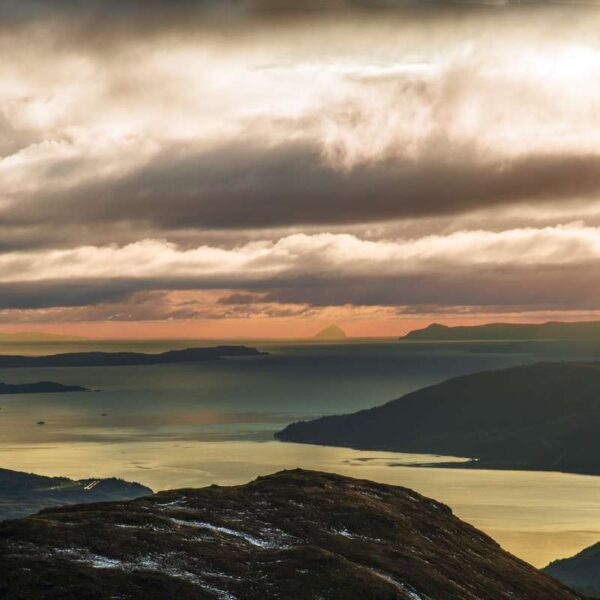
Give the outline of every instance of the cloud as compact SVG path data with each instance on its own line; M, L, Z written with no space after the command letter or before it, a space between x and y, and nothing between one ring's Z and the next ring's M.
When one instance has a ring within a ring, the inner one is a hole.
M472 210L523 202L530 203L576 199L593 195L600 191L600 155L588 154L574 156L545 154L519 157L511 160L481 160L469 153L444 159L424 157L417 160L390 160L358 166L348 172L338 170L323 162L318 149L302 143L271 147L248 146L227 146L198 154L179 149L165 151L132 173L114 180L102 179L52 193L44 190L5 209L0 219L1 225L25 225L34 220L52 220L59 224L139 221L159 230L195 228L243 229L298 225L350 224L376 222L423 216L459 214Z
M6 253L0 257L0 278L4 283L58 280L138 280L142 282L190 280L205 281L208 286L217 287L219 282L243 282L284 280L289 277L367 276L375 272L381 275L396 275L404 273L418 273L434 267L450 269L519 264L525 266L594 264L600 260L600 229L573 224L569 226L549 227L541 229L529 228L497 232L487 231L461 231L446 235L426 236L418 239L369 241L349 234L294 234L275 241L256 241L231 249L207 246L183 249L165 241L148 239L123 246L88 246L50 251Z
M320 285L278 288L264 296L265 302L305 304L314 308L354 306L359 307L395 307L397 314L406 314L460 312L500 313L507 312L522 313L547 311L598 310L599 279L600 271L597 265L587 265L574 268L560 265L546 267L516 266L477 267L472 269L459 269L451 271L431 269L426 272L401 274L395 277L374 275L366 278L350 280L324 281Z
M549 204L587 202L600 191L600 136L593 124L600 95L600 54L594 46L573 46L561 37L549 48L549 41L522 41L508 53L505 24L498 33L503 43L464 42L442 28L441 53L433 53L413 31L409 49L383 28L381 36L390 47L381 48L370 29L342 54L342 42L351 43L350 31L334 29L330 54L320 61L306 46L314 34L302 30L294 35L301 43L296 51L273 31L259 39L249 36L232 47L222 40L196 41L187 36L150 43L132 41L114 55L66 52L38 39L25 50L21 61L0 65L0 128L8 131L0 167L0 226L26 230L46 225L75 232L80 225L85 228L79 243L100 223L134 231L142 227L155 237L183 230L242 230L300 226L345 226L492 210L520 203L545 210Z
M0 309L16 309L20 310L41 309L58 306L65 307L93 305L104 302L113 302L131 297L137 286L132 288L131 283L124 282L117 279L112 281L83 279L74 280L59 280L51 279L44 281L0 281Z
M434 7L367 8L365 1L316 1L293 12L290 2L198 2L69 0L0 2L0 130L0 308L3 319L108 320L213 319L313 315L328 308L403 313L482 306L529 309L593 309L599 260L600 130L595 126L600 98L600 53L596 44L600 13L596 8L479 10Z
M205 318L246 316L259 312L263 314L303 314L311 307L338 306L394 306L403 311L420 306L520 306L535 310L543 309L593 308L600 288L600 229L577 225L497 231L468 231L411 239L369 241L347 234L296 234L274 241L252 242L230 249L206 246L185 249L161 240L146 240L125 246L91 247L35 252L14 252L0 257L0 308L21 310L92 305L98 307L86 313L70 311L82 318L84 314L111 319ZM190 296L169 296L169 291L189 290ZM194 290L205 290L202 300L192 294Z

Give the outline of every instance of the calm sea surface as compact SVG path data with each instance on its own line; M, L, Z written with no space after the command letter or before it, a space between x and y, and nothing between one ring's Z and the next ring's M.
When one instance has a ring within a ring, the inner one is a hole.
M98 391L83 393L0 396L0 467L71 477L117 476L145 483L155 490L175 487L243 483L260 474L293 467L321 469L410 487L450 505L458 515L493 536L502 546L539 567L556 558L570 555L600 539L600 478L551 473L485 471L399 466L436 461L440 458L279 443L272 440L272 434L294 420L351 411L380 404L413 390L455 375L547 360L596 360L600 355L600 344L527 343L407 343L367 341L338 344L243 342L269 352L269 356L192 364L128 367L0 369L0 382L13 383L48 381L81 385ZM158 342L129 343L23 344L0 345L0 354L42 354L96 349L154 351L211 344L215 342Z

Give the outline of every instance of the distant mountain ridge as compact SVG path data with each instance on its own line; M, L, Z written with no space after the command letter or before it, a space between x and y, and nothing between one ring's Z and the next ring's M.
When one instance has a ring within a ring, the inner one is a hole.
M266 355L267 353L245 346L215 346L217 347L195 348L169 351L157 354L151 354L132 352L88 352L68 353L43 356L9 355L0 355L0 368L64 367L95 366L118 366L151 365L190 362L199 362L234 357L248 357Z
M491 538L456 517L448 507L408 489L314 471L292 470L261 477L247 485L166 491L134 501L105 503L46 510L32 517L0 524L0 596L4 600L65 600L126 598L132 600L318 600L579 600L579 595L505 551Z
M347 415L323 417L312 421L293 423L277 434L277 438L286 441L356 448L366 450L382 450L473 457L480 459L471 465L475 467L550 470L600 475L600 363L540 363L534 365L462 376L416 391L378 407Z
M12 333L4 332L0 332L0 343L7 342L43 342L78 341L87 340L87 338L80 336L56 334L41 332L18 332Z
M22 517L48 507L115 500L129 500L154 493L151 489L138 483L129 482L114 478L102 479L85 479L77 481L63 477L49 477L4 469L0 469L0 520Z
M400 340L426 341L454 341L513 340L595 340L600 341L600 321L592 321L588 322L549 322L538 324L498 323L470 326L448 326L434 322L426 328L411 331Z
M543 571L560 581L590 598L600 598L600 542L589 547L572 557L554 561L544 568Z

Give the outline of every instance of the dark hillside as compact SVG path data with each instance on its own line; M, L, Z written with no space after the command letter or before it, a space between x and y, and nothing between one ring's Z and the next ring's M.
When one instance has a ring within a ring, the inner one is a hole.
M0 597L4 600L160 599L283 600L468 600L574 600L580 597L554 580L502 550L491 538L455 517L449 508L407 489L323 473L295 470L264 477L243 486L174 490L134 501L76 506L44 511L33 517L0 524Z
M556 470L580 473L600 474L600 382L600 363L540 363L534 365L462 376L413 392L382 406L348 415L325 417L311 421L294 423L275 435L281 440L364 449L430 453L480 458L480 466L494 467Z
M104 479L87 479L77 481L62 477L48 477L4 469L0 469L0 520L20 517L37 512L43 508L70 504L117 500L128 500L151 494L152 490L142 485L114 478Z

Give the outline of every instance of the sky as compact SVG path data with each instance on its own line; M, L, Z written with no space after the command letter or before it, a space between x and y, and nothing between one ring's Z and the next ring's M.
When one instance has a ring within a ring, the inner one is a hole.
M600 319L600 8L590 4L530 4L317 0L0 0L0 331L46 331L103 337L304 337L333 322L355 336L396 336L434 321L452 324Z

